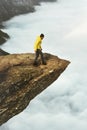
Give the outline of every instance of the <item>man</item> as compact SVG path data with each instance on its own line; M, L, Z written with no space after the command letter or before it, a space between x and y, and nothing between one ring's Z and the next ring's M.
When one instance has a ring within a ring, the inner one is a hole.
M46 65L46 63L43 56L41 44L44 37L44 34L40 34L40 36L38 36L35 42L34 46L35 56L34 65L35 65L39 64L37 62L39 55L41 56L42 64L45 65Z

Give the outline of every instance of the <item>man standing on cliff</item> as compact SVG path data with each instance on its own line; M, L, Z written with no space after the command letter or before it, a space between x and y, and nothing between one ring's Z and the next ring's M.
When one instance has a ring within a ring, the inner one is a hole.
M40 36L38 36L34 44L35 57L34 64L35 65L39 64L37 62L39 55L41 56L42 64L45 65L46 65L46 63L43 56L41 44L44 37L44 34L40 34Z

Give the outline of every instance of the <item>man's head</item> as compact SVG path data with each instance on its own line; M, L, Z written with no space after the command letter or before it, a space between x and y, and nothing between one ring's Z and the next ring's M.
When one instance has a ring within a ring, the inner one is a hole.
M45 38L44 37L44 34L40 34L41 39Z

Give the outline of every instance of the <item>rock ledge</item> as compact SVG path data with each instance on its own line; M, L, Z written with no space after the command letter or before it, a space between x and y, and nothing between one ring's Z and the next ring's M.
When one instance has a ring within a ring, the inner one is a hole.
M54 82L67 67L68 66L70 62L66 60L58 58L59 57L49 54L45 53L44 56L46 60L47 64L48 65L42 65L39 58L39 66L35 67L34 65L33 67L34 54L28 53L26 54L11 54L13 55L0 56L0 118L0 125L1 125L17 114L23 111L28 105L31 100L45 89Z

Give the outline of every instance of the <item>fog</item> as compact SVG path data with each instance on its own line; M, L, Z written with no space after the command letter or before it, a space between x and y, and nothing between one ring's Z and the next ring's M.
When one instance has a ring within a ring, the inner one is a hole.
M1 48L11 53L20 53L33 52L33 45L37 35L44 32L45 36L42 44L43 52L50 53L56 55L61 58L72 61L68 67L56 81L43 92L32 100L27 108L23 112L9 120L8 122L0 127L0 130L87 130L87 74L87 57L86 59L87 53L87 1L85 0L58 0L58 2L52 3L46 2L48 3L41 3L41 6L36 6L36 12L23 15L17 16L13 18L4 24L6 25L6 29L4 29L11 37Z

